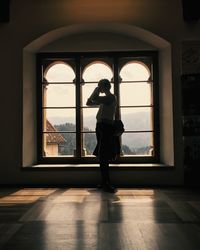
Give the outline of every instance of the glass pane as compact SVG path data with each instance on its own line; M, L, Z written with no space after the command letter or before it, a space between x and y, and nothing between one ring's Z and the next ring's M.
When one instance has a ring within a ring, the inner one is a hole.
M152 103L152 98L151 91L152 85L148 83L121 83L120 86L120 102L121 106L125 106L144 105L151 105Z
M60 131L76 131L75 120L75 109L44 109L43 113L44 117L44 131L53 131L56 129Z
M43 103L44 107L75 107L75 85L73 84L50 84L45 87L43 93Z
M97 82L102 79L105 78L109 80L111 80L113 76L113 73L110 67L104 63L102 62L95 62L86 67L86 68L83 73L83 78L85 82Z
M94 90L97 86L97 84L93 84L92 83L88 84L83 84L82 87L82 101L83 99L82 105L85 106L86 106L87 99L88 99ZM111 86L111 93L114 93L114 88L112 83ZM100 97L102 95L104 95L100 93Z
M83 108L83 131L95 131L96 123L96 115L98 111L98 108Z
M44 146L43 151L43 155L47 157L70 156L74 156L75 151L76 147L76 134L74 133L45 133L43 134Z
M46 71L44 75L47 82L73 82L73 81L75 78L75 74L72 68L68 65L64 63L57 63L53 65Z
M134 131L143 130L152 130L153 126L152 121L152 115L153 109L151 108L121 108L121 118L124 124L125 130L136 130Z
M82 156L92 156L93 154L93 152L96 146L97 142L96 138L96 134L94 133L84 133L83 136L83 149Z
M145 64L138 62L130 62L123 66L120 72L120 76L122 79L122 81L147 81L149 79L150 75L149 69L148 68Z
M152 156L153 154L153 133L123 133L122 136L122 151L124 156L127 155L147 155Z

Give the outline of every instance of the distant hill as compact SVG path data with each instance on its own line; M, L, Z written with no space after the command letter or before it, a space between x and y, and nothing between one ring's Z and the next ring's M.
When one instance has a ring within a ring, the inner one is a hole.
M151 123L148 112L137 112L128 114L122 116L125 128L125 130L151 130L151 126L150 121ZM131 134L126 134L124 133L122 139L123 137L123 144L126 145L132 150L139 148L149 147L151 142L151 133L137 133L133 135ZM52 117L47 119L51 120L50 121L59 131L64 130L62 126L64 126L67 124L67 131L71 131L75 130L75 125L73 124L74 118L68 118L68 122L66 123L66 118L58 117ZM84 118L84 125L85 131L95 130L96 119L92 116L89 116Z

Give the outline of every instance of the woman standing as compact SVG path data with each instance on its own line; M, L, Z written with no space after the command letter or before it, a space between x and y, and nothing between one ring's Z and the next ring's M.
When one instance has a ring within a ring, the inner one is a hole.
M97 123L96 124L96 129L97 145L95 149L93 154L99 159L102 179L102 187L104 191L109 192L114 192L117 190L111 186L110 182L109 167L109 162L116 158L116 145L114 135L114 125L116 106L117 102L116 100L116 96L110 92L111 86L110 81L106 79L99 80L98 86L94 90L90 97L88 99L86 105L90 106L94 106L98 105L99 109L96 116ZM99 96L100 93L104 93L104 96Z

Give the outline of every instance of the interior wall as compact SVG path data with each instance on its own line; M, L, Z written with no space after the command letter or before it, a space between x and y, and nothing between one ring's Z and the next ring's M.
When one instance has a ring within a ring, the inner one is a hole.
M152 1L146 0L140 0L136 1L128 0L103 0L99 2L88 0L83 1L81 0L69 1L63 0L57 1L51 0L45 1L21 0L19 1L11 1L10 8L10 22L5 24L1 23L0 28L1 77L0 82L1 86L0 97L1 103L4 111L0 125L1 132L0 177L0 184L15 184L62 183L70 184L85 183L95 183L99 177L95 170L90 172L62 171L41 172L41 171L28 172L21 169L23 162L22 152L23 146L23 136L22 138L23 124L23 52L24 48L31 53L38 51L46 44L53 42L56 38L56 34L50 32L57 31L57 40L63 36L59 29L63 29L63 33L68 29L68 33L75 34L80 31L80 27L95 27L101 24L101 28L110 33L109 26L115 34L117 32L128 37L133 29L139 41L143 30L156 35L151 36L149 40L142 40L146 43L153 44L161 37L172 45L172 93L173 101L172 105L173 113L174 164L174 169L169 171L138 171L134 170L127 172L114 172L112 176L117 184L123 181L130 184L155 184L183 185L183 172L181 146L182 145L181 124L180 68L180 60L181 42L184 40L200 40L200 23L189 24L183 21L181 1L177 0L173 1L157 0ZM34 133L30 138L26 138L31 145L35 138ZM165 134L164 145L167 138L167 134ZM31 116L31 112L29 115L24 111L26 116ZM33 41L32 47L27 48ZM83 42L87 45L86 41Z
M67 51L71 52L94 51L109 51L140 50L154 50L157 48L152 45L138 39L124 34L113 33L117 31L104 32L100 30L99 32L95 31L91 32L87 32L74 34L70 34L43 46L38 52L56 52L54 51L60 52Z
M172 79L171 46L169 46L159 51L159 58L159 110L160 110L159 114L160 122L159 120L160 132L160 161L170 166L174 166L174 155L175 151L174 144L173 113L173 108L172 85Z
M29 166L37 163L37 135L36 116L37 102L36 104L37 99L36 94L36 61L35 54L27 51L23 53L23 107L23 166Z

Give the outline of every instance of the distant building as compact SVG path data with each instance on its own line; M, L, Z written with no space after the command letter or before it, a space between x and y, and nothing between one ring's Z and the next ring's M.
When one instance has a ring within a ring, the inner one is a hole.
M45 141L44 139L46 145L45 150L45 156L58 156L59 150L59 145L65 143L66 141L64 137L59 133L53 133L58 131L47 119L46 122L46 131L51 133L46 133L46 136Z

